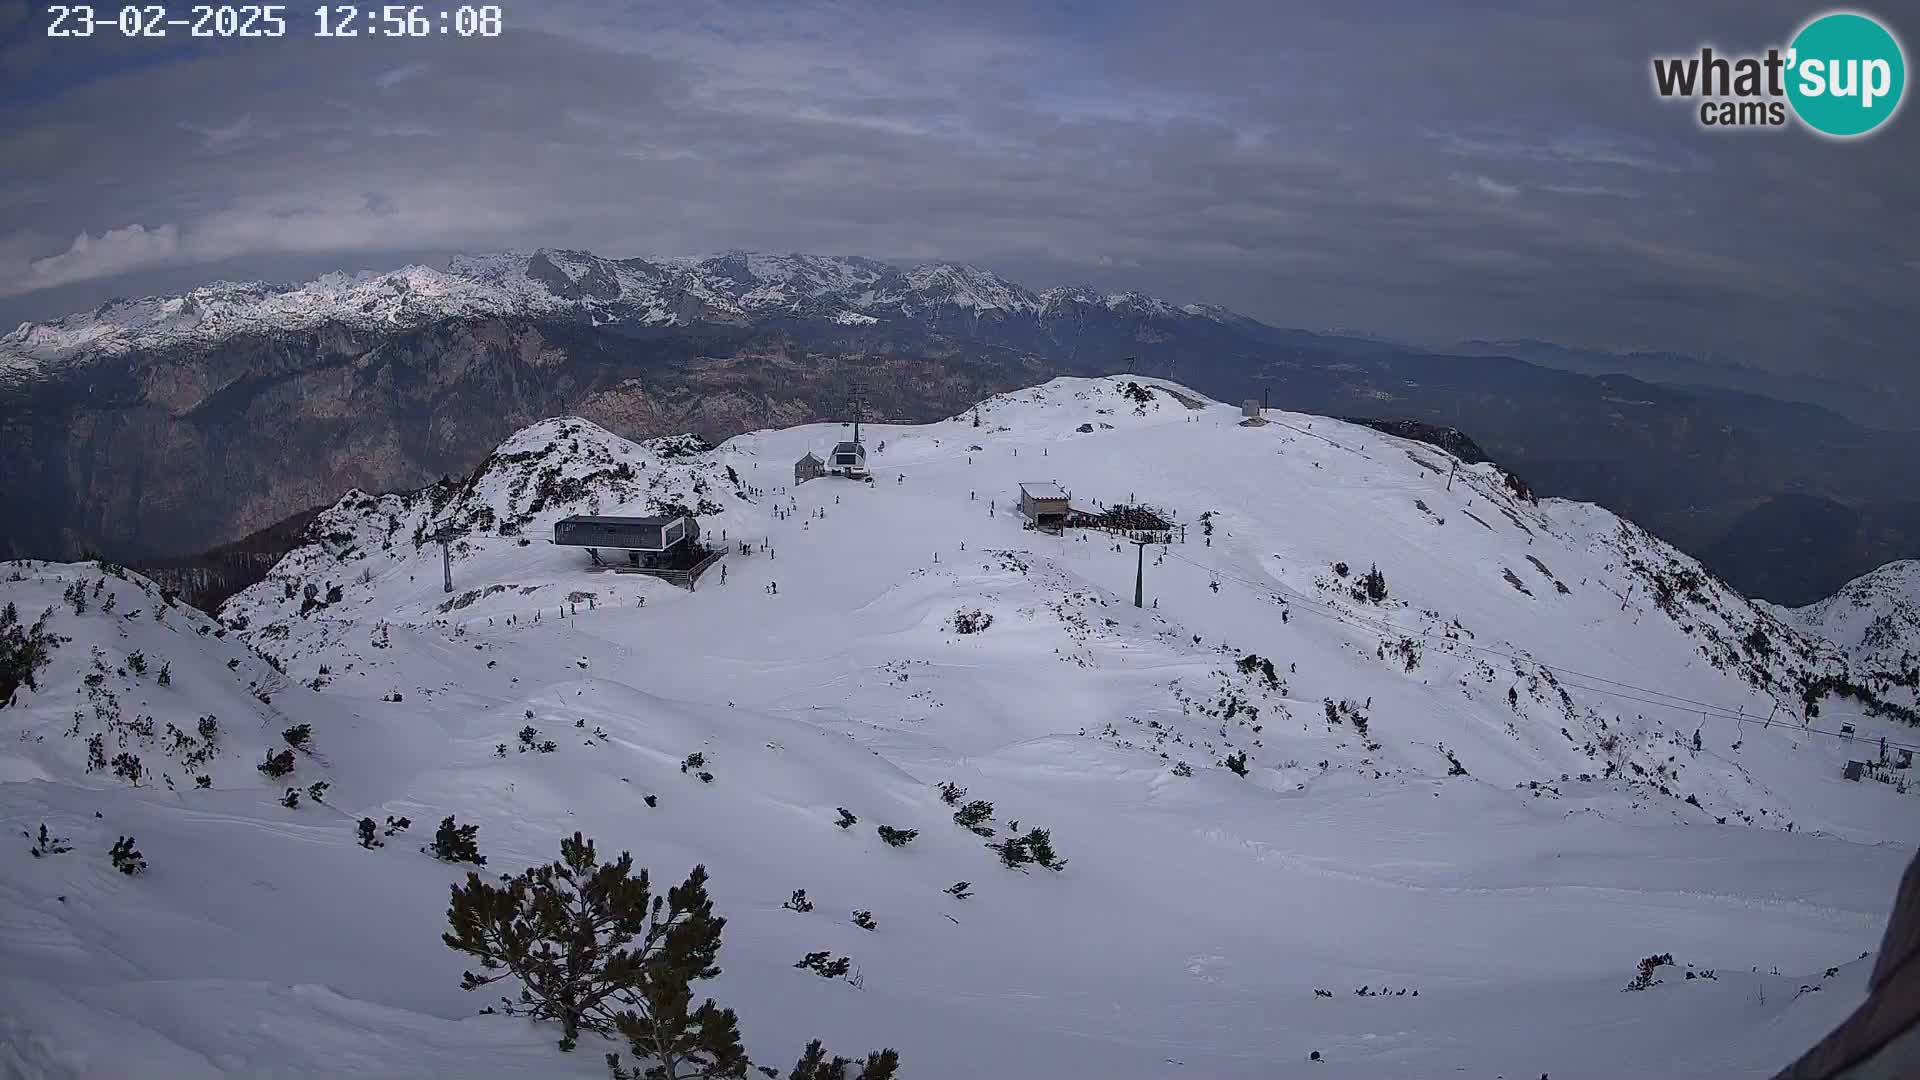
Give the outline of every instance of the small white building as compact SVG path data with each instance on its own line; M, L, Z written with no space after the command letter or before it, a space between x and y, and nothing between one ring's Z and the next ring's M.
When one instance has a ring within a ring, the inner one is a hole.
M1243 417L1253 418L1262 416L1262 407L1260 401L1256 399L1245 399L1242 406Z

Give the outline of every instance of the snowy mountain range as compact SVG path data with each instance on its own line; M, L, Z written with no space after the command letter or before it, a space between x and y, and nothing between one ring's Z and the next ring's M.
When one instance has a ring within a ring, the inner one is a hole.
M34 505L35 514L0 516L0 555L65 559L96 551L127 562L190 557L314 509L348 486L385 492L465 473L503 438L544 416L576 414L634 440L691 430L716 443L741 432L841 417L857 389L874 415L922 420L951 414L988 395L1055 377L1129 371L1176 380L1224 401L1262 395L1297 411L1455 427L1545 493L1597 500L1681 545L1747 593L1797 605L1819 599L1875 565L1915 553L1920 527L1903 462L1920 455L1920 433L1864 430L1819 409L1740 394L1650 385L1621 375L1574 375L1514 359L1436 355L1372 340L1279 328L1214 307L1086 288L1029 289L979 267L940 262L904 268L863 258L735 253L704 259L609 259L573 250L455 258L446 269L417 266L382 274L331 275L298 285L216 283L175 296L113 301L51 322L24 324L0 339L0 436L12 467L0 472L0 505Z
M16 637L44 610L49 660L0 707L0 822L19 836L0 860L0 1063L25 1076L606 1076L599 1035L563 1055L555 1026L497 1014L495 994L460 989L471 959L443 945L449 891L471 869L421 851L446 816L474 826L489 875L544 862L577 830L671 882L702 863L726 926L718 977L695 988L736 1009L753 1059L783 1070L809 1037L843 1053L890 1045L911 1077L1756 1076L1788 1063L1859 1002L1895 882L1920 831L1920 794L1891 760L1912 745L1913 569L1893 567L1808 610L1751 603L1672 547L1596 505L1534 498L1500 466L1329 418L1271 409L1257 419L1163 378L1060 378L924 425L869 424L874 483L792 479L793 461L847 436L837 422L755 430L713 445L689 436L633 442L579 416L528 424L466 474L415 491L339 496L268 576L207 618L119 567L25 561L0 569ZM562 515L691 512L727 557L690 592L646 576L596 572L585 553L547 542ZM1142 551L1102 529L1032 532L1015 511L1021 483L1057 482L1090 517L1145 505L1182 528ZM1046 828L1064 865L1009 868L987 844ZM1855 782L1842 773L1886 738L1890 762ZM450 593L434 534L453 526Z
M885 319L918 319L948 311L972 318L1066 318L1091 306L1134 318L1239 320L1230 311L1198 305L1180 306L1136 292L1102 293L1083 287L1031 291L976 266L936 262L904 268L859 257L734 252L706 259L609 259L578 251L546 250L455 257L445 270L416 265L388 273L334 274L301 284L213 283L178 296L109 301L96 308L48 323L24 323L0 340L0 379L29 379L51 366L182 344L211 345L234 335L262 330L299 331L330 324L367 329L416 328L443 319L511 315L576 318L598 325L677 326L783 316L861 326Z

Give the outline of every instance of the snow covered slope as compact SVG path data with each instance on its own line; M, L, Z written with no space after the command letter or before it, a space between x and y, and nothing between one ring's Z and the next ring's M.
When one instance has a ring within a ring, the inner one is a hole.
M734 252L706 259L613 260L578 251L544 250L455 257L445 270L415 265L385 274L329 274L302 284L213 283L178 296L109 301L94 309L47 323L24 323L0 338L0 381L28 379L58 366L176 344L211 344L240 334L308 330L331 324L372 329L417 327L442 319L516 314L646 326L739 321L767 316L808 317L850 324L936 316L950 310L972 315L1070 316L1077 307L1098 307L1132 317L1234 322L1244 318L1211 306L1177 306L1136 292L1102 293L1079 287L1034 292L978 267L940 262L903 268L858 257Z
M1917 744L1919 731L1834 695L1807 721L1803 688L1864 678L1854 657L1722 587L1688 558L1601 509L1522 497L1496 467L1326 418L1271 412L1258 425L1171 383L1061 379L933 425L867 427L876 482L790 481L793 460L846 437L839 424L752 433L710 449L686 438L633 445L581 419L551 419L516 434L467 479L406 495L345 495L265 581L229 602L218 626L90 565L19 564L0 594L69 640L0 720L0 817L8 830L71 837L73 852L33 858L25 836L0 855L0 1071L33 1076L604 1076L597 1043L563 1057L550 1030L476 1011L493 1000L458 989L465 958L439 943L454 868L416 851L446 814L476 824L489 869L517 872L577 829L672 880L703 862L728 927L713 995L736 1009L755 1060L783 1067L813 1035L844 1053L892 1044L912 1077L1256 1077L1756 1075L1791 1060L1859 1000L1893 887L1920 832L1920 798L1839 775L1858 747L1829 731ZM547 542L561 515L688 509L731 554L690 593L642 576L593 573L585 553ZM1018 486L1055 481L1087 512L1147 503L1185 531L1142 552L1107 532L1023 530ZM945 780L993 803L996 829L1047 827L1068 863L1061 872L1005 870L940 796ZM254 769L299 722L313 730L285 780ZM852 958L858 986L793 967L820 949ZM152 865L138 877L114 873L106 848L131 833ZM374 851L353 842L360 817L415 822ZM222 734L211 758L174 739L212 713ZM1675 957L1651 990L1621 994L1643 956ZM453 526L451 595L433 536ZM876 825L920 830L905 848L881 843ZM113 772L121 752L142 758L138 784ZM798 888L818 905L803 915L780 906ZM711 784L680 768L699 752ZM88 771L93 735L110 763Z
M1781 615L1808 633L1828 639L1859 664L1886 671L1910 670L1916 663L1916 644L1920 642L1920 560L1903 560L1887 564L1852 581L1832 597L1802 608L1785 610Z
M1798 609L1774 609L1779 616L1807 633L1830 641L1848 657L1860 679L1886 701L1911 710L1920 709L1920 560L1903 560L1887 564L1848 583L1832 597Z

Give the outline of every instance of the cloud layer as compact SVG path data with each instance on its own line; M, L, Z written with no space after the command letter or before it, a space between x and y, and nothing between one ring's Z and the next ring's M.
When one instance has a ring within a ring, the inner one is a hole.
M0 50L0 160L0 315L57 315L45 305L140 288L141 274L216 263L271 273L283 260L545 245L583 246L610 255L696 253L736 247L979 260L1038 286L1079 279L1229 305L1281 324L1359 329L1422 340L1531 335L1585 344L1676 348L1910 386L1910 330L1920 323L1914 240L1920 236L1920 129L1907 122L1860 144L1833 144L1796 131L1710 133L1648 89L1648 57L1699 47L1758 48L1780 41L1807 13L1779 2L1544 4L1354 0L1329 5L1203 4L661 6L558 0L506 8L508 33L497 40L322 40L296 17L292 38L131 53L123 41L34 41ZM40 13L0 5L0 24L39 33Z

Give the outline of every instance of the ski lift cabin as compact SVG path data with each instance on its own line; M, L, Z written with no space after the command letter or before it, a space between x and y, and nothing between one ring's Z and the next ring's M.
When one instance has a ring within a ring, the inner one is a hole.
M835 475L839 475L854 479L863 479L869 475L867 464L867 450L863 443L856 439L837 443L831 452L829 469Z
M624 559L615 559L613 564L623 561L630 567L643 568L671 566L697 546L699 531L697 523L687 515L627 517L573 515L556 522L554 529L555 545L586 548L597 565L609 565L600 552L624 552Z
M1038 529L1057 532L1064 528L1069 512L1069 494L1055 482L1027 482L1020 484L1020 508L1031 526Z

